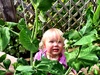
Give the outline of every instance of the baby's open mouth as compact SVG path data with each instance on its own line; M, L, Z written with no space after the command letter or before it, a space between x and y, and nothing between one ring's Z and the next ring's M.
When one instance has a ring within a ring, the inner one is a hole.
M54 52L58 52L60 50L58 49L53 49Z

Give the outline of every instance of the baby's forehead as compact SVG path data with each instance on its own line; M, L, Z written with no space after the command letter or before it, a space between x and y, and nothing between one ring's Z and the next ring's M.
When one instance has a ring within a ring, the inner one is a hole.
M62 39L61 35L56 34L52 33L53 34L49 34L43 39L46 40L55 40L60 41L58 40L63 40L63 37Z

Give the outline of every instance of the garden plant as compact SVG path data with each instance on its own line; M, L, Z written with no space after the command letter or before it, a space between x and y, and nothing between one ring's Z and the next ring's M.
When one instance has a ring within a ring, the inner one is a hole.
M92 65L93 67L95 63L99 68L100 66L100 61L99 63L100 55L100 49L99 45L100 39L100 18L100 1L98 0L97 1L97 7L95 11L93 11L93 7L91 3L86 10L86 14L85 17L86 21L85 22L79 30L72 29L64 33L64 36L67 41L65 47L66 50L65 53L67 59L67 63L69 67L69 69L68 70L64 69L64 68L61 64L56 61L52 61L48 59L42 58L42 60L33 62L33 53L37 52L38 51L38 47L39 41L37 37L37 36L41 30L41 28L43 25L39 22L44 20L45 12L52 6L53 2L56 2L53 0L30 0L30 2L31 2L35 12L35 16L33 26L32 24L32 29L28 28L28 27L27 23L25 19L21 18L18 23L10 22L5 22L2 20L0 20L0 51L3 51L8 45L10 41L12 35L18 36L17 37L16 41L17 39L18 44L21 44L24 48L30 52L30 63L28 63L25 59L21 58L18 58L17 62L13 64L15 71L12 73L15 75L47 75L48 72L52 74L53 75L68 75L72 68L73 68L78 72L83 68L84 68L88 67L87 74L91 74L91 73L95 75L99 75L100 69L98 71L97 69L93 70L92 69ZM6 54L5 54L0 57L0 63L2 62L4 64L0 64L1 68L2 67L6 70L0 70L0 75L4 75L7 72L13 72L9 70L9 65L10 67L11 61L8 59L4 59L6 58ZM20 32L13 31L13 29L16 25L19 31ZM80 75L85 75L84 71L80 73ZM38 17L39 15L44 18L41 19ZM72 51L68 51L71 47ZM91 72L92 70L94 72Z

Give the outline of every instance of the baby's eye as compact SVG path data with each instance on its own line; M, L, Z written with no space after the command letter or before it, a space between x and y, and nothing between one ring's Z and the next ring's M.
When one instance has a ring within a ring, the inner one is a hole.
M58 43L62 43L62 41L58 41Z
M50 41L48 42L53 43L55 41Z

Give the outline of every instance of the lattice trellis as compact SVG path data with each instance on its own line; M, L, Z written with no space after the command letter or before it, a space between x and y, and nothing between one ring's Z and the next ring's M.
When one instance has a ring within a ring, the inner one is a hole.
M76 2L73 0L69 0L65 3L64 4L61 0L57 0L49 11L47 11L47 15L49 19L48 20L46 24L45 25L45 26L50 27L58 27L62 29L63 30L69 30L71 28L76 28L76 29L80 28L81 23L84 22L84 18L83 20L85 14L84 10L88 7L86 6L92 1L88 0L77 0ZM59 6L61 7L56 7ZM93 0L92 2L94 2Z
M67 2L62 2L63 0L57 0L53 5L50 10L49 9L46 13L47 17L46 16L47 20L46 22L45 22L43 27L45 27L42 29L46 28L57 27L61 29L63 31L67 31L72 28L76 29L80 28L82 22L83 24L85 20L84 21L84 16L85 14L84 9L85 11L87 7L90 2L94 5L94 8L96 8L95 3L97 1L93 0L75 0L77 1L73 0L64 0L65 1ZM29 2L29 4L25 4L25 2L23 5L25 9L24 12L25 12L29 13L29 17L27 18L26 16L27 22L28 22L32 23L34 20L34 9L33 11L32 6ZM25 14L23 14L19 12L18 13L19 15L23 17L24 17Z

